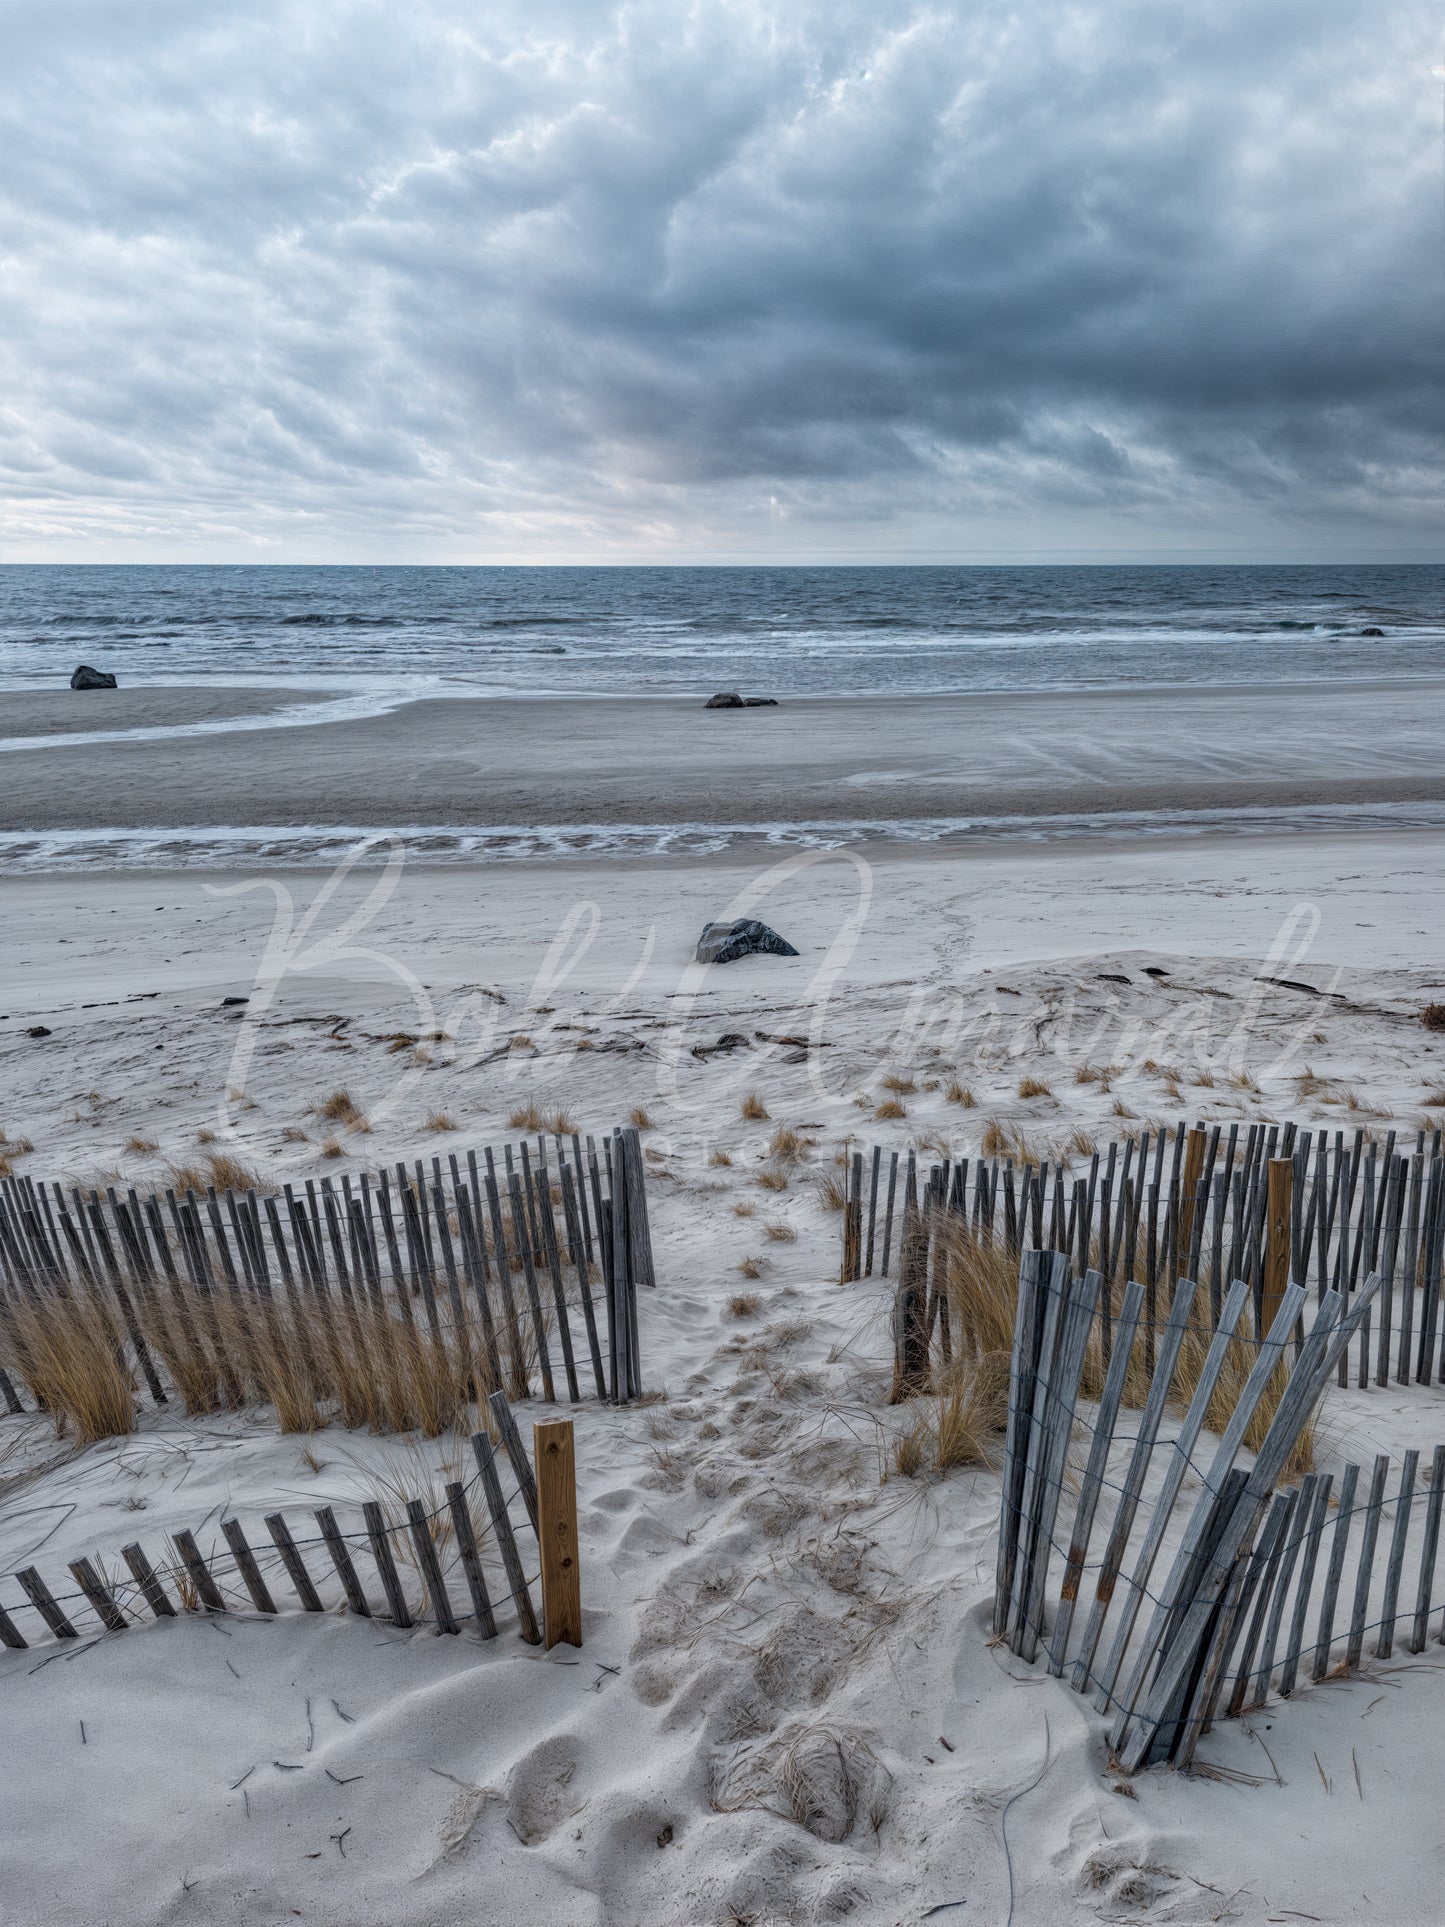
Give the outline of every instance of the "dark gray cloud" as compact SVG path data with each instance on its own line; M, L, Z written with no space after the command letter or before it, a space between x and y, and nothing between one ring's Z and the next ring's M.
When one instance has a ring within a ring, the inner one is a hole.
M1169 0L987 0L605 5L293 0L233 8L29 0L9 13L0 109L0 463L10 557L400 559L951 555L1084 550L1419 555L1437 542L1442 481L1442 179L1435 19L1424 6L1375 0L1220 0L1189 10Z

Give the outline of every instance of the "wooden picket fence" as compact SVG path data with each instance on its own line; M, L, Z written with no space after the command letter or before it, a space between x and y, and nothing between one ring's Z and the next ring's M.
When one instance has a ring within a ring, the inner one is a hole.
M503 1491L502 1466L485 1431L472 1436L476 1480L447 1482L444 1512L429 1512L418 1498L405 1502L406 1524L389 1521L379 1500L362 1503L360 1527L344 1533L331 1505L315 1510L316 1537L298 1537L281 1510L264 1516L269 1549L232 1517L219 1523L224 1545L201 1546L191 1530L174 1532L169 1553L156 1561L136 1541L121 1548L127 1579L90 1556L68 1562L74 1588L54 1592L34 1565L0 1578L0 1591L18 1587L25 1600L0 1601L0 1645L23 1651L45 1636L62 1641L125 1630L147 1613L161 1623L183 1612L227 1612L238 1608L276 1616L283 1577L301 1611L315 1615L338 1609L405 1628L427 1622L452 1635L469 1622L484 1640L498 1636L498 1613L510 1608L523 1641L582 1645L582 1614L572 1421L562 1420L534 1425L534 1460L529 1458L507 1399L498 1391L488 1401L511 1474L511 1492ZM409 1598L402 1570L410 1563L420 1577L423 1599ZM529 1575L520 1534L530 1532L537 1549L536 1569ZM473 1494L480 1489L490 1535L472 1512ZM367 1591L364 1564L374 1569L382 1600ZM458 1567L471 1610L454 1597ZM531 1590L539 1581L542 1605L540 1623Z
M1083 1174L1060 1162L1021 1163L999 1156L920 1164L916 1152L853 1151L848 1159L841 1276L844 1282L929 1262L929 1248L940 1225L963 1226L981 1242L1019 1252L1030 1246L1066 1252L1079 1272L1099 1268L1106 1318L1129 1280L1142 1280L1148 1329L1166 1319L1174 1279L1187 1275L1203 1287L1197 1314L1217 1325L1231 1283L1242 1278L1250 1287L1255 1336L1264 1334L1289 1278L1311 1283L1317 1300L1334 1291L1352 1301L1365 1278L1379 1273L1383 1286L1336 1365L1339 1384L1426 1384L1445 1377L1445 1319L1441 1318L1442 1251L1445 1247L1445 1170L1440 1131L1418 1132L1404 1149L1393 1129L1378 1144L1361 1129L1350 1135L1283 1124L1180 1125L1108 1145L1093 1153Z
M477 1152L333 1180L328 1176L272 1192L95 1190L13 1176L0 1183L0 1396L11 1413L25 1409L16 1382L28 1383L24 1313L54 1311L90 1297L113 1318L154 1403L165 1404L170 1390L157 1336L173 1332L225 1378L236 1379L217 1305L234 1310L243 1331L275 1301L340 1323L356 1308L425 1325L433 1337L477 1334L477 1380L528 1397L535 1368L546 1398L555 1398L554 1340L569 1401L579 1402L589 1375L597 1398L626 1403L642 1390L636 1287L655 1285L643 1161L637 1130L625 1127L602 1141L544 1137ZM581 1314L583 1347L574 1338L573 1317Z
M1010 1381L992 1632L1027 1662L1038 1656L1109 1717L1114 1757L1129 1772L1161 1760L1187 1766L1211 1724L1295 1692L1302 1681L1347 1675L1371 1657L1388 1660L1399 1636L1412 1654L1422 1652L1430 1635L1445 1478L1445 1444L1435 1447L1422 1503L1416 1503L1420 1453L1407 1450L1395 1481L1388 1455L1377 1456L1367 1480L1360 1465L1346 1464L1337 1489L1331 1473L1311 1473L1286 1490L1277 1483L1341 1356L1385 1285L1379 1273L1364 1280L1351 1302L1332 1289L1311 1310L1304 1285L1288 1284L1222 1433L1205 1438L1205 1418L1250 1291L1244 1280L1232 1284L1186 1411L1169 1438L1160 1431L1198 1290L1188 1279L1179 1281L1142 1405L1123 1427L1125 1380L1141 1358L1145 1289L1131 1281L1113 1327L1114 1349L1097 1399L1080 1402L1085 1360L1099 1343L1103 1274L1074 1272L1065 1253L1029 1250L1022 1257ZM1251 1464L1235 1463L1267 1386L1282 1369L1289 1377ZM1162 1555L1189 1480L1199 1489L1180 1511L1172 1556ZM1304 1343L1293 1351L1297 1322L1308 1318ZM1434 1638L1445 1644L1445 1611Z

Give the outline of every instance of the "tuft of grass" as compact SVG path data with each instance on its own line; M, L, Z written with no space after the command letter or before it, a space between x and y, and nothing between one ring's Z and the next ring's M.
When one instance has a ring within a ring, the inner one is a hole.
M430 1132L436 1133L455 1132L459 1127L446 1111L438 1111L431 1114L424 1122L423 1129Z
M818 1195L825 1209L832 1211L839 1211L845 1209L847 1202L847 1191L845 1181L834 1171L828 1171L821 1175L817 1184Z
M754 1293L737 1293L729 1296L725 1308L728 1315L735 1318L749 1317L755 1315L761 1307L761 1295Z
M1053 1096L1050 1087L1043 1080L1027 1074L1020 1082L1017 1088L1017 1094L1020 1099L1028 1099Z
M359 1109L348 1090L341 1089L334 1092L318 1105L312 1107L313 1114L327 1121L346 1125L359 1114Z
M639 1105L634 1107L629 1114L629 1123L640 1131L656 1128L653 1121L645 1108Z
M126 1152L135 1155L147 1155L156 1151L159 1147L157 1141L134 1133L126 1141L124 1148Z
M205 1147L215 1142L216 1134L213 1130L207 1127L200 1127L196 1133L197 1142Z
M721 1148L716 1148L709 1154L708 1165L714 1168L730 1168L733 1164L733 1158L730 1152Z
M1127 1104L1122 1097L1117 1097L1111 1109L1111 1115L1123 1119L1134 1119L1137 1115Z
M957 1357L979 1359L992 1354L1011 1354L1015 1321L1018 1261L1001 1240L997 1245L983 1241L967 1223L945 1216L940 1219L935 1234L938 1274L948 1311Z
M104 1302L87 1294L38 1292L17 1298L10 1307L5 1360L28 1385L39 1407L51 1418L57 1437L68 1437L81 1446L134 1431L136 1422L132 1375L124 1353L124 1336Z
M1096 1139L1085 1129L1081 1127L1074 1130L1067 1142L1067 1149L1072 1155L1081 1159L1092 1158L1098 1148Z
M171 1186L179 1193L191 1190L202 1193L213 1184L218 1191L232 1190L238 1192L269 1189L256 1169L234 1155L212 1152L199 1164L168 1164L167 1172Z
M1215 1087L1215 1079L1213 1073L1207 1070L1199 1070L1193 1077L1191 1081L1196 1088L1202 1088L1211 1089Z
M761 1096L755 1092L748 1092L743 1097L740 1107L740 1114L746 1121L763 1121L768 1119L770 1114Z
M976 1097L971 1088L954 1079L949 1084L945 1094L946 1101L957 1105L964 1109L973 1109L976 1104Z
M786 1243L796 1242L797 1234L793 1227L781 1221L774 1220L765 1222L764 1228L767 1238L773 1242Z
M569 1136L575 1132L576 1126L570 1114L564 1109L558 1109L546 1123L547 1132L555 1136Z
M881 1080L882 1088L900 1095L913 1094L918 1088L915 1078L910 1074L891 1073Z
M1421 1022L1426 1029L1432 1032L1445 1032L1445 1003L1431 1002L1421 1011Z
M769 1156L778 1163L795 1163L804 1160L814 1141L805 1137L789 1127L778 1127L771 1136L768 1149Z
M345 1157L347 1154L344 1147L337 1138L333 1136L323 1141L319 1154L323 1159L333 1160Z
M986 1157L1011 1157L1019 1164L1038 1162L1037 1154L1018 1129L993 1118L985 1127L981 1141L981 1154Z
M1445 1107L1445 1087L1437 1087L1428 1091L1422 1101L1424 1106L1428 1108L1436 1108Z
M911 1422L894 1445L894 1468L904 1477L940 1477L957 1468L993 1464L1007 1418L1010 1354L1005 1352L957 1362L945 1369L935 1395L922 1398L915 1404Z
M733 1214L740 1217L750 1217L754 1215L754 1205L746 1200L739 1200L732 1205Z
M738 1264L737 1269L740 1275L751 1280L760 1279L763 1269L761 1260L753 1256L747 1256Z
M541 1131L545 1124L545 1118L534 1101L510 1111L507 1121L510 1130Z
M292 1143L304 1143L309 1141L305 1130L296 1126L285 1126L281 1134L283 1142Z
M906 1107L895 1099L889 1099L879 1104L876 1108L874 1114L876 1120L883 1121L899 1120L907 1117Z
M758 1173L757 1182L761 1188L775 1192L780 1192L788 1188L788 1179L785 1173L776 1170L764 1169Z

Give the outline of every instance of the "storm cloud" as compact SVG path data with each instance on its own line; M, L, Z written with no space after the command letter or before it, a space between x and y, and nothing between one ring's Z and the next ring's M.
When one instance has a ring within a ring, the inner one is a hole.
M913 559L1110 553L1409 556L1437 552L1442 484L1442 179L1437 26L1431 9L1374 0L1212 0L835 4L389 4L312 0L230 7L25 3L8 11L0 116L0 480L10 559L258 560Z

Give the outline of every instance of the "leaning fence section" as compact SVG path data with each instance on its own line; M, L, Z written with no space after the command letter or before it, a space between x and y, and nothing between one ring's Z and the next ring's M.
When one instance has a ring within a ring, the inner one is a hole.
M1320 1679L1445 1640L1445 1611L1435 1589L1445 1471L1445 1445L1436 1446L1423 1481L1418 1450L1329 1473L1287 1477L1291 1459L1338 1361L1385 1286L1379 1273L1363 1280L1352 1302L1333 1289L1312 1306L1302 1284L1289 1283L1243 1377L1227 1381L1234 1331L1248 1308L1248 1282L1232 1284L1217 1326L1196 1322L1197 1285L1181 1279L1150 1370L1143 1372L1144 1287L1131 1281L1113 1328L1112 1355L1100 1374L1103 1274L1073 1269L1067 1253L1027 1250L1022 1258L1012 1354L992 1620L993 1633L1025 1661L1040 1660L1108 1717L1111 1750L1127 1771L1165 1760L1187 1766L1210 1727ZM1208 1340L1181 1413L1176 1406L1181 1348Z
M0 1644L12 1650L124 1631L143 1620L172 1621L184 1613L324 1614L336 1610L406 1628L431 1623L442 1633L457 1634L467 1625L486 1641L511 1625L528 1644L582 1644L582 1600L577 1542L574 1446L570 1419L534 1425L534 1453L529 1456L507 1399L498 1391L488 1402L501 1453L484 1430L471 1437L475 1477L446 1483L444 1507L430 1509L415 1497L396 1507L363 1501L359 1519L345 1530L333 1506L318 1507L306 1524L278 1509L249 1530L236 1516L223 1518L203 1546L201 1531L177 1530L163 1549L135 1542L122 1546L118 1560L86 1555L69 1561L69 1581L54 1588L34 1565L0 1577Z
M1245 1280L1256 1337L1269 1327L1288 1280L1299 1280L1319 1303L1332 1291L1352 1303L1370 1275L1383 1282L1334 1368L1340 1385L1427 1384L1445 1377L1445 1320L1441 1316L1442 1253L1445 1249L1445 1171L1440 1130L1375 1138L1283 1124L1181 1124L1096 1149L1084 1171L1056 1161L1020 1162L997 1156L926 1164L914 1153L852 1150L848 1162L841 1273L844 1282L930 1264L939 1237L961 1233L987 1246L1062 1250L1080 1273L1099 1269L1104 1317L1114 1314L1129 1280L1141 1280L1149 1329L1167 1319L1174 1281L1183 1275L1200 1281L1197 1317L1217 1326L1233 1281Z
M586 1395L626 1403L642 1390L637 1288L655 1285L643 1159L637 1131L628 1127L602 1139L547 1137L336 1179L329 1176L267 1191L88 1188L13 1176L0 1183L0 1398L11 1413L24 1410L23 1389L43 1408L52 1335L89 1318L103 1322L154 1402L218 1387L222 1402L239 1403L256 1357L291 1356L303 1378L343 1380L358 1360L418 1339L439 1371L444 1366L472 1390L579 1400Z

